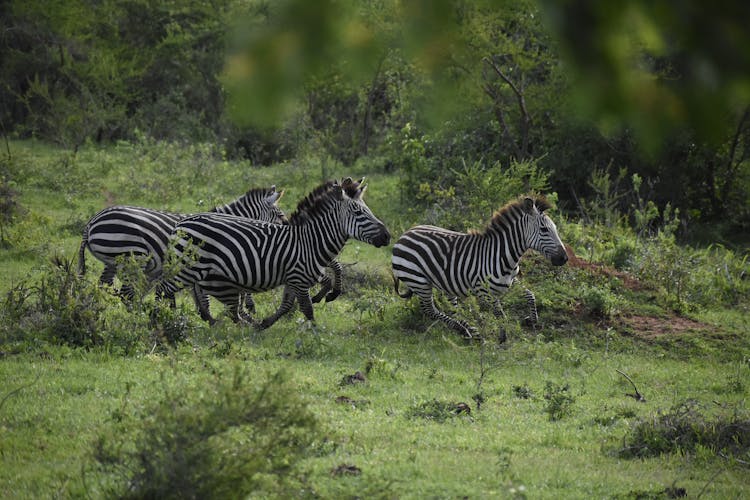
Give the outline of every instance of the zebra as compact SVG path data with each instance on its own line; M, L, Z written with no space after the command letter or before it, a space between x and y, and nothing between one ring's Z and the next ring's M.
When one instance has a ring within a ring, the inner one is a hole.
M408 298L415 294L419 298L421 311L433 320L440 320L465 337L472 338L476 330L464 321L452 318L435 307L432 289L437 288L451 297L464 297L474 293L482 305L490 307L496 316L504 315L498 300L492 294L505 293L519 272L518 262L528 248L538 250L557 267L567 262L567 254L552 220L544 212L551 206L543 196L520 198L508 204L494 214L488 226L481 232L462 233L427 225L416 226L406 231L394 245L392 252L392 266L395 292L402 298ZM403 295L399 290L400 281L408 288ZM530 305L531 315L536 317L536 308ZM533 294L525 294L529 301Z
M162 280L160 284L165 293L173 293L182 288L192 286L196 298L195 287L210 277L231 284L237 292L219 298L229 307L234 307L238 291L259 292L285 285L282 303L275 313L256 324L259 329L266 329L282 316L290 311L296 298L302 312L308 320L314 321L313 310L309 290L317 281L324 267L333 261L350 237L381 247L390 243L390 234L385 226L372 212L362 198L367 187L363 179L357 181L347 178L340 182L329 181L320 185L301 201L286 225L272 224L219 214L201 214L184 219L176 225L172 235L178 257L186 253L189 246L198 254L190 262L183 258L182 267L173 278Z
M132 206L113 206L102 210L92 217L84 228L79 253L78 273L82 276L86 271L85 253L86 247L98 259L104 263L104 269L99 279L100 284L112 285L118 268L118 258L131 255L142 258L143 269L149 281L155 281L161 274L169 242L169 237L176 224L190 215ZM228 214L275 223L286 223L286 217L277 204L284 191L277 191L275 185L268 188L259 188L251 189L234 201L214 208L212 212ZM126 300L131 300L134 294L132 286L124 284L119 294ZM220 283L210 282L207 290L207 294L220 293L225 290ZM208 298L202 295L206 313L210 318L207 307ZM252 299L248 296L246 301L249 308L253 307Z

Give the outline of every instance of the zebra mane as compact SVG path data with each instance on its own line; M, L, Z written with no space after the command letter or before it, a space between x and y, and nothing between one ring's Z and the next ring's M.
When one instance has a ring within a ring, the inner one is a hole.
M310 219L316 214L324 211L329 208L332 203L343 200L343 192L350 198L355 198L361 196L364 188L362 181L354 181L350 178L345 178L341 182L330 180L325 182L317 187L302 200L299 203L295 211L289 218L289 225L299 225Z
M543 212L551 208L550 202L543 195L535 194L530 195L521 196L515 200L508 203L494 213L487 228L484 230L486 231L495 227L502 227L507 226L513 221L519 218L525 212L529 212L534 205L538 211Z
M326 209L331 204L333 200L341 200L341 187L338 182L329 180L318 186L299 202L295 211L289 218L289 225L299 225L310 219L313 215Z

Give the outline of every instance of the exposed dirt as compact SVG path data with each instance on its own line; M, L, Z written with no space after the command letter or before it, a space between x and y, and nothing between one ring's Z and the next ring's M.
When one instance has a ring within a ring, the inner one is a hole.
M638 315L621 317L620 319L623 323L632 329L633 333L641 337L648 339L654 339L663 335L669 335L682 334L692 332L704 332L716 330L712 326L693 320L675 315L664 318L665 317L639 316Z
M716 330L713 326L693 320L675 315L664 317L632 315L616 318L631 330L633 334L646 339L654 339L663 335L677 335L692 332L710 332ZM590 262L575 255L571 246L565 245L569 260L567 264L572 267L583 269L593 274L620 279L624 287L633 291L639 291L652 290L652 287L626 272L617 270L597 263Z
M576 268L580 268L586 270L591 273L609 277L615 277L621 280L624 286L629 289L634 291L638 291L651 289L650 286L642 282L633 276L626 272L617 270L601 264L590 262L575 255L574 251L567 243L565 246L568 257L567 265Z

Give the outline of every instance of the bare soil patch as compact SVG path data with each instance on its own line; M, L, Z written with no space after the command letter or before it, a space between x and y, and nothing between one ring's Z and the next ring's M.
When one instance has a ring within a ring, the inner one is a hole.
M674 315L663 317L635 315L630 315L619 318L635 335L647 339L653 339L665 335L677 335L694 332L711 332L716 330L713 326L690 319ZM610 278L614 277L620 280L625 288L634 291L652 290L652 287L626 272L614 269L608 266L588 261L575 255L571 246L565 245L569 260L567 264L572 267L583 269L590 273Z
M710 325L686 318L674 315L667 317L660 317L633 315L631 316L625 316L621 318L622 322L632 329L633 333L641 337L648 339L653 339L665 335L676 335L688 333L705 332L712 332L715 328Z
M604 265L588 261L577 256L574 251L569 245L565 244L565 248L568 256L568 260L567 265L576 268L583 269L591 273L607 277L614 277L620 279L625 287L630 290L637 291L648 290L652 288L649 285L642 282L630 274Z

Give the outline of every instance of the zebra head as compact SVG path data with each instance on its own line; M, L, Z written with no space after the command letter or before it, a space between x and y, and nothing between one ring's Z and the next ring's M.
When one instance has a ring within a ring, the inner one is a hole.
M287 218L277 204L284 191L277 191L275 184L269 188L255 188L248 191L242 196L227 205L217 207L212 211L273 223L287 223Z
M549 216L545 212L550 206L548 202L542 198L533 199L527 196L523 201L524 221L526 242L528 247L536 250L550 260L553 265L558 266L564 265L568 259L565 248L558 234L556 226Z
M391 235L385 226L372 212L363 199L363 195L367 188L364 184L364 178L358 181L354 181L350 178L346 178L341 182L342 198L340 218L344 231L349 237L380 247L387 245L390 241Z

